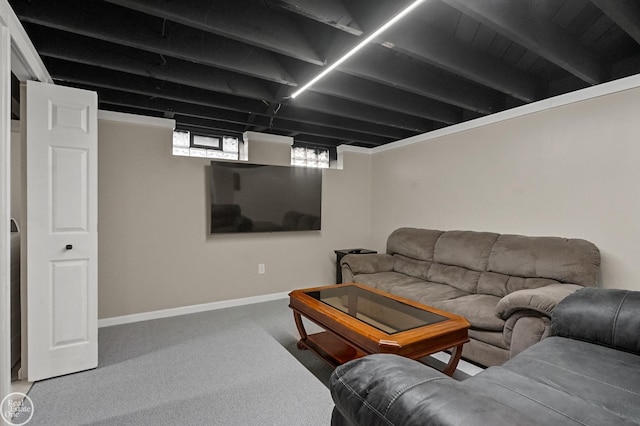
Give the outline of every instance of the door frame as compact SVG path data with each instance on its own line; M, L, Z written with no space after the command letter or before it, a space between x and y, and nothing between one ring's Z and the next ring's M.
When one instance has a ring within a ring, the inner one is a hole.
M2 160L0 164L0 311L0 347L5 348L0 351L0 399L9 393L11 388L10 335L10 213L10 193L11 189L10 174L11 143L10 139L11 119L11 72L21 81L34 80L54 84L52 79L37 52L7 0L0 0L0 152Z

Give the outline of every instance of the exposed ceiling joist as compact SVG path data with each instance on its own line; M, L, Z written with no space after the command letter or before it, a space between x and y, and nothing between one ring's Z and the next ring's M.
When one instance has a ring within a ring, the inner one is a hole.
M538 98L535 78L527 73L498 59L478 52L466 44L447 37L440 32L426 25L410 24L400 29L396 29L384 35L386 42L395 50L414 57L468 79L517 98L530 103Z
M177 24L166 25L149 21L144 15L117 11L119 17L117 23L108 18L117 12L112 9L121 7L100 2L80 2L73 0L62 0L54 2L36 0L28 4L20 2L15 10L21 21L32 23L122 45L237 72L282 84L293 85L297 84L268 51L236 41ZM69 8L74 13L68 13Z
M253 113L252 123L256 122L256 117L264 117L270 119L276 118L320 127L321 126L346 131L354 131L375 137L379 136L396 140L412 136L419 132L395 128L374 123L298 108L289 107L285 105L273 103L265 109L256 109ZM218 105L205 105L201 104L195 109L189 108L193 103L178 102L172 107L168 100L154 96L127 96L126 92L111 91L108 98L111 104L115 104L115 98L123 105L148 108L153 110L172 111L184 115L206 118L207 114L218 117L228 116L227 111L229 111L235 119L230 121L239 123L243 121L251 121L243 114L238 114L232 109L227 109ZM351 136L352 140L363 141L357 137Z
M170 57L164 57L148 52L79 37L63 32L57 32L55 37L48 36L40 31L32 31L32 40L38 44L40 55L104 68L181 84L189 85L216 92L257 99L273 100L274 96L263 80L232 72Z
M296 108L283 105L277 113L278 116L289 120L338 128L346 130L349 129L361 132L367 134L384 136L393 139L397 140L412 136L420 132L402 129L345 117L318 112L300 108Z
M343 99L333 97L318 93L310 92L302 96L295 99L295 106L318 111L327 112L342 116L360 120L374 122L421 133L430 131L437 127L429 120L392 111Z
M97 90L100 106L106 109L175 119L179 127L235 135L251 130L295 137L295 142L333 147L343 143L372 147L614 79L640 73L640 13L634 0L532 0L518 3L511 0L429 0L307 92L292 100L296 85L307 82L337 58L409 4L411 0L192 0L111 0L94 2L79 0L9 0L56 83Z
M140 77L132 77L116 85L110 82L115 80L113 73L90 67L78 69L62 61L50 60L46 64L64 81L85 86L93 90L103 88L102 95L108 94L110 103L142 108L147 107L151 110L159 111L157 105L153 108L147 103L135 105L131 99L141 99L141 95L148 99L158 99L171 100L178 103L173 110L180 113L179 107L186 105L196 105L210 108L209 112L226 110L239 112L248 111L255 115L270 116L269 109L272 104L263 102L246 100L240 97L220 95L214 95L205 91L180 85L158 84L160 82ZM278 116L289 120L342 129L358 131L366 134L379 135L396 140L408 137L431 128L424 126L419 129L411 130L384 125L384 121L372 122L351 118L347 115L335 115L341 109L350 110L353 115L354 107L326 97L326 102L315 102L314 106L328 112L321 112L299 108L292 108L282 104ZM115 91L123 93L118 97L126 99L115 103ZM164 102L160 110L169 110L168 103ZM126 93L140 95L124 97ZM370 120L371 115L367 113L366 118ZM321 107L326 103L326 108Z
M169 58L170 61L164 64L155 64L148 58L143 60L145 52L131 49L130 51L114 51L115 46L110 46L107 42L98 43L75 38L62 32L58 33L55 38L47 37L36 30L33 34L43 56L86 64L184 85L191 86L220 93L235 95L274 102L277 98L258 80L238 74L231 76L226 71ZM343 88L345 97L350 100L369 102L362 97L358 98L353 88L360 84L367 87L360 87L360 93L366 91L379 100L368 103L384 108L391 108L398 112L427 117L445 123L459 122L459 113L447 105L434 105L434 101L416 96L409 104L404 100L399 99L402 95L387 87L377 88L368 86L366 81L359 81L346 75L351 85ZM418 129L425 130L431 127L422 126ZM328 109L332 112L335 110L333 106ZM322 85L315 90L322 91ZM397 107L393 108L393 103L397 103ZM128 79L122 77L123 82ZM126 90L132 90L129 86ZM199 102L197 98L193 102Z
M206 119L175 114L174 118L181 125L176 128L182 128L187 127L191 129L198 128L211 132L212 131L219 134L230 136L238 136L248 130L252 130L244 124L235 124L222 121L210 117ZM137 110L144 111L144 109L130 108L133 110Z
M538 100L537 83L534 76L493 56L478 51L469 44L452 37L430 24L424 15L430 11L422 9L416 13L420 19L408 20L384 33L376 42L443 69L527 102ZM384 21L383 17L393 15L400 6L396 0L376 0L377 8L371 8L368 2L360 0L351 0L352 7L365 31L372 32Z
M244 125L248 118L246 114L209 107L182 103L173 103L161 98L149 98L136 95L118 94L114 92L105 92L99 102L115 105L122 105L136 108L147 109L162 112L169 111L179 115L207 121L214 116L217 127L224 128L221 122L228 123L236 129L235 125ZM370 143L377 141L380 145L394 139L375 134L362 140L359 133L333 126L324 126L312 123L297 122L280 116L272 117L265 115L255 116L253 126L282 131L303 133L328 137L339 140L349 140L357 142L366 142Z
M615 22L637 42L640 44L640 3L636 0L617 0L613 1L609 0L590 0L594 4Z
M360 36L363 32L359 25L341 0L267 0L267 2L274 5L314 20L338 29L356 36Z
M521 45L535 52L558 66L575 75L592 85L602 83L607 75L607 71L596 55L582 44L575 38L563 31L536 10L534 2L516 2L509 0L470 1L464 0L442 0L466 15L470 16Z
M257 122L261 121L266 128L272 128L289 131L332 138L342 141L349 141L367 143L375 145L382 145L394 140L393 139L377 135L371 137L363 138L362 134L357 132L339 129L327 128L312 124L302 123L276 117L272 120L266 117L258 117Z
M218 94L208 91L188 86L120 72L86 65L80 65L52 58L45 58L46 67L55 73L55 80L59 82L68 82L88 85L100 88L117 90L144 95L152 97L156 96L177 101L241 111L246 110L266 113L269 103L230 95Z
M462 115L460 109L453 106L398 89L390 86L376 84L371 81L341 73L336 73L317 83L312 90L321 93L395 111L401 113L425 118L443 123L450 124L460 122ZM293 103L297 102L296 98Z
M100 103L106 103L114 105L120 105L161 112L170 112L174 114L179 114L192 117L207 119L214 117L219 121L237 124L245 124L248 118L246 113L205 106L173 101L166 99L121 92L112 90L106 90L101 93Z
M380 46L372 45L355 57L340 66L339 70L347 73L411 92L423 96L473 111L485 114L493 113L502 108L502 102L496 92L458 77L451 76L427 64L418 63L412 64L413 59L399 56L390 49Z
M488 56L475 53L469 48L420 23L405 22L380 37L379 42L385 44L390 43L392 48L458 74L472 81L477 81L483 84L529 102L536 99L536 84L532 76L514 67ZM495 111L496 107L471 98L496 98L496 94L490 94L462 79L450 79L442 75L426 74L417 78L409 73L396 72L404 66L382 48L374 56L387 55L382 61L388 64L386 68L376 66L375 73L366 61L367 52L362 52L339 68L346 72L386 84L392 87L400 87L416 98L415 94L441 100L443 91L447 92L447 102L467 109L485 114ZM376 8L371 8L369 4L358 7L358 19L363 21L366 31L371 32L384 22L379 9L384 9L384 14L387 18L398 12L402 7L402 2L377 0ZM459 122L461 114L457 112L453 118L451 106L431 100L433 106L429 112L418 109L417 114L445 123ZM336 35L329 62L333 62L338 56L355 45L360 40L346 35ZM334 96L339 92L345 96L345 86L348 92L367 93L368 98L372 96L382 97L379 91L370 91L354 90L354 86L349 83L344 83L333 91L327 90L327 85L320 82L314 89ZM315 75L310 69L302 73L296 73L289 67L298 82L307 81ZM387 108L393 109L394 101L398 97L392 97ZM414 102L404 102L404 109L408 109L408 104L414 107ZM343 79L333 78L334 84L340 84ZM434 116L434 108L445 112ZM458 92L457 96L452 103L451 94ZM394 71L390 73L388 67L393 67ZM463 48L459 52L455 48ZM358 98L350 98L360 102ZM409 36L402 36L406 32Z
M231 2L223 0L211 0L204 2L200 0L182 0L178 2L169 2L165 0L105 0L108 2L205 31L226 37L318 65L324 65L324 60L316 52L312 45L296 27L294 23L286 14L251 0L235 0Z

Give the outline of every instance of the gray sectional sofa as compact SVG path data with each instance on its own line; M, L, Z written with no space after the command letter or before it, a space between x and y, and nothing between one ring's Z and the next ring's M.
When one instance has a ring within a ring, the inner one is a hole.
M419 362L389 354L372 355L340 365L331 376L331 392L336 406L332 418L333 426L378 425L422 426L473 425L483 426L518 425L572 425L640 425L640 315L640 293L623 290L585 288L577 291L560 302L552 315L552 336L534 345L499 367L491 367L472 377L459 382Z
M464 345L462 357L485 366L499 365L548 335L550 330L550 315L557 303L577 289L596 286L600 265L600 253L595 245L585 240L554 237L537 237L469 231L445 231L411 228L399 228L388 237L386 254L356 254L343 257L341 263L343 282L358 282L463 316L471 323L470 342Z

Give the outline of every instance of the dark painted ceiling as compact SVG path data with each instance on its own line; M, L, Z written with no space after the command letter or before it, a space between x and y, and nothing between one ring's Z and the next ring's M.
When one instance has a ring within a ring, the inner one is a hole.
M396 0L9 0L56 83L97 90L101 109L173 118L180 128L235 136L247 130L292 136L297 143L333 147L342 144L373 147L542 99L631 75L640 73L640 2L633 0L426 0L419 8L307 92L292 100L289 95L411 2Z

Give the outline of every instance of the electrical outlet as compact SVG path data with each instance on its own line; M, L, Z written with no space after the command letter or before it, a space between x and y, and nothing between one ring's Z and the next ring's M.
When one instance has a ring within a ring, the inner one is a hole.
M265 264L262 263L258 265L258 273L260 274L264 274L266 273Z

